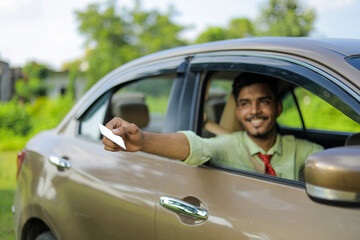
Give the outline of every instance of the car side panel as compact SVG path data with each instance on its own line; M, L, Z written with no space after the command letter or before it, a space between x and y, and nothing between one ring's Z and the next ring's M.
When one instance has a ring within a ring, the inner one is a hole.
M48 166L46 179L45 194L43 204L48 220L51 224L54 232L59 239L155 239L154 226L155 201L159 185L168 165L168 161L143 153L112 153L104 150L101 141L96 142L78 138L64 138L55 150L56 154L69 159L72 165L69 170L60 171L54 166Z
M156 224L156 232L157 240L170 239L282 239L357 239L360 235L360 209L344 208L324 205L311 201L303 188L233 173L226 172L211 168L188 166L182 163L173 162L170 167L168 176L165 180L159 196L168 196L183 199L190 196L199 200L209 213L209 218L205 221L201 221L197 223L190 223L182 216L161 206L159 202L157 203Z
M37 219L47 224L42 208L41 202L43 195L44 179L44 175L48 152L53 146L56 146L59 140L56 136L54 130L48 130L40 133L35 136L29 141L24 149L26 154L25 159L20 169L17 181L17 187L13 205L15 213L14 218L16 233L16 239L20 239L24 238L23 233L24 226L27 225L29 231L33 226L27 224L33 219Z

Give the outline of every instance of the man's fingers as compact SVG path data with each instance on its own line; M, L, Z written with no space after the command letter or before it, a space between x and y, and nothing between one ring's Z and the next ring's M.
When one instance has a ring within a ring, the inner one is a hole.
M124 126L113 129L112 128L112 132L116 135L117 135L124 137L121 135L130 134L136 134L138 131L138 127L134 124L128 124L124 125Z
M119 147L115 148L110 147L106 145L104 145L104 149L108 151L115 152L123 150L122 149L122 148Z
M102 141L104 145L109 147L110 148L116 149L121 147L119 146L115 143L109 139L105 137L104 137Z
M115 117L105 125L106 127L112 130L113 129L119 128L125 126L129 124L128 122L118 117Z

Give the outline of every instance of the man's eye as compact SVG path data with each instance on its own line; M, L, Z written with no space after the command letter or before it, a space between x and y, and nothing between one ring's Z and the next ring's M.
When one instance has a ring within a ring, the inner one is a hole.
M247 102L241 102L238 104L242 107L245 107L250 104Z
M264 105L266 105L270 104L270 100L269 100L263 99L265 100L261 100L260 103Z

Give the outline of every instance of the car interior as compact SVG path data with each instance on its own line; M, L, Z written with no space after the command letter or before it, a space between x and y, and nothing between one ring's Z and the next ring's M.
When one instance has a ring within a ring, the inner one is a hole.
M123 92L121 93L115 93L112 97L109 111L106 118L105 122L109 121L115 117L121 117L127 121L135 124L144 131L148 131L160 133L162 131L164 116L160 114L156 113L150 113L148 105L146 101L146 94L139 92Z
M113 95L110 106L111 118L116 116L120 116L130 122L134 123L141 128L148 126L150 120L148 107L145 101L145 95L139 92L125 92L127 93L115 94Z
M202 127L202 137L212 137L221 134L226 134L241 130L241 127L235 115L235 108L236 106L234 98L231 93L227 94L218 90L214 92L212 91L210 86L215 79L221 79L231 81L240 73L238 72L215 72L208 77L206 91L204 94L205 102L203 106L204 112ZM278 132L283 135L288 134L294 135L295 137L305 139L320 144L326 149L340 146L351 145L360 145L360 133L341 132L306 129L302 120L303 127L299 128L293 128L280 125L282 124L277 124ZM279 80L278 85L281 99L283 99L290 94L294 95L295 100L294 89L299 86L283 80ZM297 103L297 111L301 114L300 108Z

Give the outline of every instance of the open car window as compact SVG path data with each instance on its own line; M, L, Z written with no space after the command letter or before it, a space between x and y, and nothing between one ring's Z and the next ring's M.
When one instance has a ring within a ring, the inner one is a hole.
M333 101L334 97L341 98L339 95L330 94L330 90L325 87L321 88L317 87L316 92L322 93L319 96L294 83L278 78L279 90L283 104L283 112L277 120L278 129L280 134L284 136L292 135L297 139L315 143L322 146L326 149L335 147L344 146L347 139L352 133L360 132L360 124L343 113L344 112L357 112L349 110L351 107L339 101ZM242 130L241 126L236 118L235 113L236 106L232 99L232 85L235 77L241 74L241 72L231 71L216 71L212 72L206 72L205 82L203 86L202 102L202 121L201 136L207 138L213 137L224 134L228 134ZM236 168L226 165L221 165L221 161L214 161L210 160L208 164L225 169L237 170ZM303 181L303 172L301 171L296 179ZM332 100L332 104L327 102ZM298 167L301 170L303 166Z
M130 82L131 83L121 86L119 86L109 91L92 104L89 108L83 115L80 120L79 129L79 135L92 140L99 140L101 136L98 126L98 123L106 124L110 120L115 117L120 117L129 122L134 123L144 130L152 132L162 132L170 93L175 75L169 74L170 75L165 75L148 78Z
M106 93L87 110L83 116L80 122L79 129L79 135L89 139L96 140L100 139L100 131L98 125L98 123L104 123L105 118L108 105L110 97L110 93Z
M109 120L114 117L120 117L129 122L134 123L144 131L155 132L159 133L163 131L164 123L169 100L170 92L174 81L175 75L164 75L136 81L129 84L118 89L112 96L109 114Z

